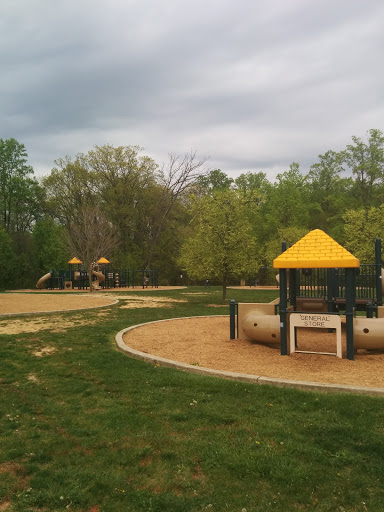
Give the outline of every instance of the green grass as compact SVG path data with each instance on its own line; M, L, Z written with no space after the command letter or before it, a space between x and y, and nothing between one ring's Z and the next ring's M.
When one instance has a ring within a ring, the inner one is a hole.
M0 433L0 510L29 512L36 511L162 511L182 512L222 511L383 511L384 498L384 400L374 397L316 393L248 384L200 376L148 364L129 358L115 348L114 336L122 328L143 322L172 317L228 313L225 309L208 306L221 301L221 288L212 288L206 295L183 295L185 290L156 292L156 296L188 298L188 303L175 303L172 308L122 310L117 306L110 307L108 316L98 317L100 310L81 313L86 324L57 333L46 331L0 337L1 370ZM277 296L277 291L229 290L229 298L248 302L269 301ZM32 352L46 346L56 349L51 355L36 357ZM53 316L59 327L61 318L71 318L72 313ZM203 292L203 288L189 288L188 292Z

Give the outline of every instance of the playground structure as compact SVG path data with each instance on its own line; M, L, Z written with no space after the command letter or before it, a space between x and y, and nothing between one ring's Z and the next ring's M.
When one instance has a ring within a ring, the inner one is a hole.
M93 290L97 290L101 289L101 285L105 280L105 276L101 271L99 263L93 263L92 266L92 274L95 278L95 280L92 280L92 288Z
M347 358L353 360L356 349L384 349L384 310L382 298L384 293L383 276L384 272L381 266L381 240L376 238L375 249L375 263L363 265L350 253L321 230L313 230L287 250L283 243L283 253L272 263L279 271L280 298L268 304L252 303L237 305L237 336L241 339L250 339L258 342L280 344L281 356L301 351L297 345L296 329L301 327L326 329L337 334L337 349L335 355L342 358L341 343L341 326L345 324L347 343ZM235 303L230 305L231 328L231 338L235 339ZM364 311L366 316L356 316L356 311Z
M134 288L138 286L147 287L158 288L158 269L150 269L117 269L111 268L109 260L101 258L96 262L92 263L92 278L91 282L92 290L96 290L116 288ZM89 275L89 271L82 267L82 261L75 257L68 262L69 266L68 270L50 271L44 275L37 281L36 288L43 289L44 285L47 289L54 290L54 289L67 290L77 289L81 290L88 289L90 285Z

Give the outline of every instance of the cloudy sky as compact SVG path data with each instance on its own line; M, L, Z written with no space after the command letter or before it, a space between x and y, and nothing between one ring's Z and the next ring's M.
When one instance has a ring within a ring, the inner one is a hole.
M201 157L209 157L208 168L219 168L234 177L245 171L265 171L271 180L296 160L304 172L328 149L340 150L350 143L352 134L364 138L368 129L376 128L384 131L384 2L379 0L167 0L0 0L0 139L15 138L24 144L37 176L48 174L57 158L88 151L95 145L139 145L160 164L166 161L169 153L184 153L195 149Z

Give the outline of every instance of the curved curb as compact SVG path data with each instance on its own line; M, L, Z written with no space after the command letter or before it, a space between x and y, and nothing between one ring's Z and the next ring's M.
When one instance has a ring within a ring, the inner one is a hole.
M201 367L168 359L158 356L139 351L130 347L124 343L123 338L124 334L139 327L162 322L195 318L212 318L212 315L188 317L182 317L153 321L135 325L124 329L116 334L115 339L118 349L132 357L153 364L169 367L202 375L211 376L258 384L263 384L281 387L297 388L303 390L329 392L360 394L379 396L384 396L384 388L379 388L334 384L330 384L315 382L289 380L277 378L273 378L235 372L231 372Z
M43 315L50 314L57 314L69 312L78 312L109 307L118 304L120 300L116 299L109 304L94 306L80 308L70 309L55 310L43 311L28 312L10 313L6 313L0 314L0 318L5 318L23 316L29 316L38 315L45 314Z

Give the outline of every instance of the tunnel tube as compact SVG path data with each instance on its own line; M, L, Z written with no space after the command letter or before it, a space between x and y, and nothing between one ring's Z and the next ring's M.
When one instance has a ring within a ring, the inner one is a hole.
M263 311L253 309L245 315L242 321L242 329L247 336L253 340L260 342L277 344L280 343L280 317L276 315L268 315Z
M384 318L373 318L357 317L353 319L354 348L357 349L361 348L368 349L384 349Z

